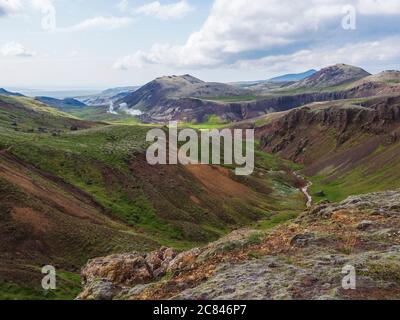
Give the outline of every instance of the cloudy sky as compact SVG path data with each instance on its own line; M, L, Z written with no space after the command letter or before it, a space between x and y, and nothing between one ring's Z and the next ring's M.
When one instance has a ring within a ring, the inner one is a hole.
M361 66L373 73L388 69L400 69L400 0L306 0L302 1L284 0L160 0L156 1L132 0L0 0L0 87L61 88L100 88L142 84L158 76L189 73L208 81L231 81L264 79L285 73L300 72L313 68L317 69L336 63L347 63Z

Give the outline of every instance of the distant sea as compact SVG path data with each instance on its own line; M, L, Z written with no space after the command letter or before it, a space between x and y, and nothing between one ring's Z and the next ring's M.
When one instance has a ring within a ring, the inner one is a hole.
M16 88L8 88L6 89L13 92L17 92L30 97L44 96L49 97L60 99L78 97L86 96L101 93L102 89L56 89L36 89Z

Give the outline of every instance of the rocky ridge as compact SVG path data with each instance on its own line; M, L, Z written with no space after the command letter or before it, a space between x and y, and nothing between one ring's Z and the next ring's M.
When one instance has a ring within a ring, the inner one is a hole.
M368 135L368 140L372 137L378 137L384 140L389 144L397 143L399 136L399 132L398 127L400 119L400 97L394 96L395 97L374 98L356 103L350 101L319 103L311 104L301 108L293 110L283 115L275 121L257 129L257 135L261 139L263 149L268 152L278 153L282 154L285 158L304 163L307 156L307 150L313 150L323 141L321 137L331 132L335 140L336 144L335 148L339 147L349 140L361 134Z

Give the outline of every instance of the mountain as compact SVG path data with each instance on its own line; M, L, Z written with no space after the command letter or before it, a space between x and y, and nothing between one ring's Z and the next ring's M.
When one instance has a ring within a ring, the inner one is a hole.
M114 102L121 99L140 88L141 87L135 86L130 86L126 87L121 87L108 89L101 92L101 93L88 96L80 97L76 97L76 99L89 106L101 106L108 105L112 102Z
M23 95L19 93L16 93L8 91L3 88L0 88L0 95L11 96L23 97Z
M323 69L304 79L299 81L294 84L289 86L289 88L295 89L304 88L311 88L316 89L336 86L358 80L371 75L371 74L360 68L344 64L338 64Z
M116 103L126 103L129 108L134 108L142 110L148 110L159 107L164 103L171 100L176 100L190 98L225 97L230 96L242 96L248 94L248 91L227 84L206 82L200 80L190 75L185 75L181 76L169 76L158 78L145 85L135 92L120 100Z
M139 110L145 113L147 118L151 121L166 121L174 119L180 119L184 121L191 121L195 119L201 121L213 113L208 114L207 107L215 108L217 103L206 100L213 98L229 97L231 99L240 99L250 94L250 91L246 90L230 85L219 83L205 82L189 75L181 76L168 76L155 79L142 87L138 90L117 101L116 100L117 108L122 105L126 108Z
M305 72L296 74L287 74L269 79L268 82L293 82L302 80L315 74L317 71L313 69L312 69Z
M138 90L115 102L115 111L122 111L127 109L138 110L143 114L139 118L145 122L163 123L173 120L198 123L207 122L210 117L216 117L220 123L244 120L260 116L267 113L284 111L314 102L366 97L396 93L399 89L395 72L387 73L385 77L395 77L386 81L379 80L382 76L377 75L373 77L361 68L340 64L321 70L295 83L277 82L268 82L249 86L214 83L207 83L189 75L164 77L156 79L142 87Z
M73 108L81 108L86 106L85 104L75 99L71 98L59 99L48 97L35 97L35 100L39 101L43 103L56 108L62 110Z
M103 91L102 92L101 94L106 96L110 96L110 97L123 93L133 92L137 90L141 86L128 86L126 87L120 87L107 89Z
M354 88L372 84L384 86L395 86L400 84L400 71L392 70L387 70L380 73L373 75L368 76L352 83L347 87L352 88Z

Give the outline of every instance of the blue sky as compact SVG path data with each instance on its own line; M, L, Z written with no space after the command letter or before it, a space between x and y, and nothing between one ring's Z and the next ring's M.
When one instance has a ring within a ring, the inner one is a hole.
M285 73L298 72L342 62L361 66L374 73L387 69L400 69L400 0L308 0L302 1L280 0L169 0L150 1L132 0L0 0L0 87L63 88L101 88L141 84L163 75L189 73L208 81L231 81L264 79Z

